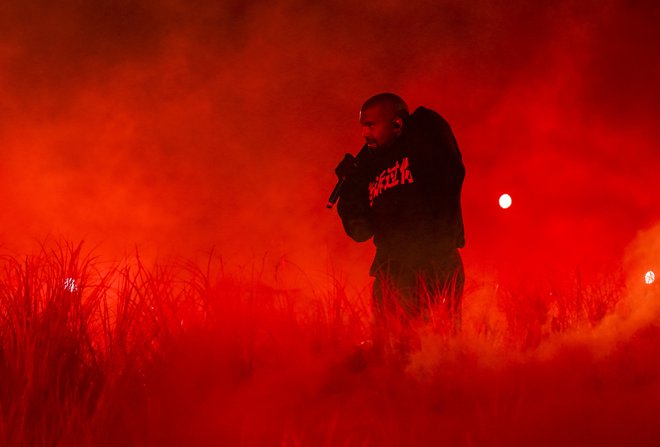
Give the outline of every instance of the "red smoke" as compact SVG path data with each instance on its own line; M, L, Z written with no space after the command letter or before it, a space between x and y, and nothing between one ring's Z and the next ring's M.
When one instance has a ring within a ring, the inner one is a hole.
M0 5L0 250L3 257L1 285L0 406L5 414L0 424L2 439L47 439L48 426L31 416L33 406L60 441L68 432L96 433L109 444L191 445L326 445L470 445L649 444L657 441L659 289L643 284L646 271L660 272L659 127L660 3L630 0L506 2L443 0L326 1L160 0L4 0ZM346 370L343 360L368 331L368 269L373 253L372 243L357 245L345 235L335 211L325 209L339 160L362 145L357 112L365 98L385 90L398 93L414 108L422 104L441 113L453 127L467 167L462 201L467 244L463 252L467 277L462 338L447 339L424 327L405 373L376 363L359 372ZM117 296L103 278L106 263L84 263L90 282L48 250L31 260L23 254L48 237L85 242L104 261L137 249L142 260L177 255L198 260L214 248L213 268L222 274L217 284L186 261L154 269L116 266ZM85 293L108 294L100 313L126 323L104 328L78 305L70 279ZM68 368L87 352L99 353L101 368ZM514 199L510 209L500 209L497 199L506 192ZM105 348L94 347L88 334L107 337ZM234 277L223 270L225 266L249 266ZM90 328L67 323L86 314Z
M381 91L397 91L413 107L423 105L436 109L453 125L467 168L463 202L467 243L464 255L472 279L485 272L503 275L524 270L570 272L597 268L621 261L624 247L642 230L660 219L657 194L659 79L659 8L655 2L519 2L496 5L489 2L351 2L343 0L314 5L299 1L261 2L183 2L173 1L10 2L0 9L0 146L3 152L0 167L0 244L18 252L49 234L99 244L103 252L119 255L137 245L145 255L179 253L191 257L212 247L228 259L284 257L311 274L345 270L363 285L372 248L356 245L344 235L336 215L323 207L335 180L333 169L345 152L355 152L361 144L356 111L364 98ZM496 203L503 192L513 195L513 208L503 212Z

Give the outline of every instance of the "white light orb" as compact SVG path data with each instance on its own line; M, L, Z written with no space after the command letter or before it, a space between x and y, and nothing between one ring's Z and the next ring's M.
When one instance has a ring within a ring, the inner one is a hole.
M502 209L507 209L511 206L512 202L512 197L508 194L502 194L499 199L499 204Z
M647 271L645 275L645 283L648 285L654 283L655 279L655 273L652 271Z

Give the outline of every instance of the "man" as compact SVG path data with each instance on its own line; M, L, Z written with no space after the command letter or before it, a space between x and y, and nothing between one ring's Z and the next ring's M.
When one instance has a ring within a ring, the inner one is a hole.
M373 292L374 313L377 320L396 311L399 316L416 318L434 308L444 309L456 326L460 328L460 310L464 279L463 265L458 249L464 247L464 234L460 198L465 171L456 141L448 123L436 112L420 107L410 114L406 104L397 94L383 93L366 100L360 111L360 122L365 145L355 158L348 153L336 169L337 176L344 179L337 209L346 233L357 242L364 242L373 237L376 253L369 274L375 277Z

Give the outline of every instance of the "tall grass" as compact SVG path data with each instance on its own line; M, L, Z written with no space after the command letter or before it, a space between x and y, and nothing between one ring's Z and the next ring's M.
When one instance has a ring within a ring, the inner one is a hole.
M621 275L587 285L578 276L564 286L520 289L485 283L465 291L462 334L451 334L437 317L415 324L416 341L403 358L375 356L362 341L370 339L369 295L347 295L345 284L336 280L300 291L295 285L264 280L261 270L226 271L219 257L211 256L206 266L180 260L146 266L138 256L111 264L85 253L81 244L47 244L28 257L3 256L0 262L0 446L194 445L289 446L536 445L627 443L653 445L660 439L654 420L660 405L660 362L655 350L660 337L659 321L652 315L633 325L626 323L640 297L629 295ZM644 300L658 299L656 289L648 288Z

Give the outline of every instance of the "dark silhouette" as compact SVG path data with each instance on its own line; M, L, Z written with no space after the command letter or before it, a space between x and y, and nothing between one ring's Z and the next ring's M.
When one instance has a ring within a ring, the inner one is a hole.
M458 249L463 247L465 242L460 199L465 172L460 152L449 124L436 112L419 106L411 115L406 104L400 97L391 93L382 93L371 98L361 107L360 122L366 144L355 158L348 153L336 169L337 176L343 181L337 209L345 230L350 237L359 242L367 241L372 237L377 250L369 273L376 278L373 290L374 313L377 320L391 311L413 319L422 316L430 309L444 309L456 327L460 328L461 302L464 280L463 264ZM445 306L433 306L442 302Z

